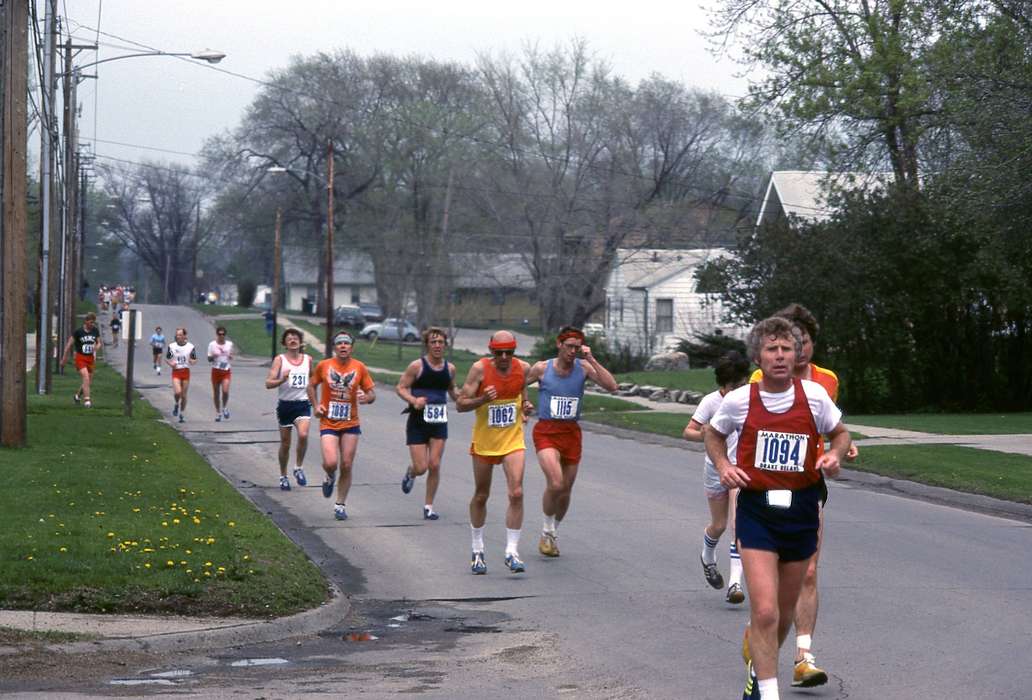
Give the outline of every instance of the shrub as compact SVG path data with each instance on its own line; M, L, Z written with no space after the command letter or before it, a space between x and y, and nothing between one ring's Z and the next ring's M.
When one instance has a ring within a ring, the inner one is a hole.
M253 304L257 289L256 283L250 279L244 279L239 282L238 287L238 297L237 306L245 308L250 308Z
M590 347L595 358L607 369L613 374L643 370L648 359L647 355L633 350L629 345L623 344L611 345L598 336L589 336L586 342ZM556 356L556 336L546 335L539 339L532 348L530 355L533 360L546 360Z
M708 334L696 333L694 342L687 339L679 339L675 349L688 355L690 367L695 368L713 367L719 358L729 351L736 350L744 356L748 356L744 342L735 338L721 334Z

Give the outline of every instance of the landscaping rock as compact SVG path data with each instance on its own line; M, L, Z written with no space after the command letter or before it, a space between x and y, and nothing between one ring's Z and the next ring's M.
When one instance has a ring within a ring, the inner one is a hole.
M665 389L659 389L651 394L648 398L653 401L660 402L669 402L670 400L669 392Z
M686 370L690 368L688 355L682 352L674 352L662 353L650 357L646 364L645 368L647 371L670 370Z

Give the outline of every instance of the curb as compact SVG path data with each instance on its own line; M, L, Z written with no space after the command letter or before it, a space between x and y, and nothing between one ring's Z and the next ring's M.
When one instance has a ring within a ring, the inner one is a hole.
M68 654L83 654L112 651L132 651L150 653L160 653L198 651L270 642L320 632L338 623L349 614L351 607L350 599L331 583L333 599L318 607L294 615L267 621L242 623L238 625L218 626L208 630L171 633L157 633L128 637L113 637L89 641L44 645L45 650Z

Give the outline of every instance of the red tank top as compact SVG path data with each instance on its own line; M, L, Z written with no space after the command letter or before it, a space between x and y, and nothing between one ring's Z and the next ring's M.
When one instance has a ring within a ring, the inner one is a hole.
M783 413L773 413L767 410L760 397L759 383L753 383L750 387L749 409L739 438L736 464L750 476L748 490L801 489L819 482L821 475L816 469L817 449L821 439L800 380L793 379L794 400L790 409Z
M504 375L498 372L491 358L482 358L480 362L483 369L483 375L478 392L478 396L483 394L488 386L494 386L497 392L496 399L517 398L521 397L525 381L523 365L513 357L508 374Z

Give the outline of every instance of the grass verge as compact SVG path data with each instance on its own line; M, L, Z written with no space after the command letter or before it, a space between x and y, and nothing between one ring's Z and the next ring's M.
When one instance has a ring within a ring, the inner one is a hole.
M635 410L634 412L590 413L583 416L584 420L642 432L664 435L677 438L681 438L684 429L691 417L689 413L679 413ZM634 405L634 409L641 409L639 405Z
M862 427L867 426L901 429L938 434L960 435L983 434L1032 434L1032 412L1000 414L923 414L865 415L848 415L845 422Z
M0 626L0 646L7 645L19 645L27 643L52 644L85 641L96 639L96 635L48 630L40 630L32 631L3 626Z
M905 445L901 446L866 446L861 449L859 457L849 468L987 496L1024 503L1032 503L1032 457L953 445Z
M0 466L11 488L0 490L0 508L6 525L0 531L0 607L25 609L123 613L135 612L262 616L282 615L314 607L326 599L327 589L321 573L292 542L223 479L144 401L135 402L133 419L122 416L123 379L103 363L98 367L92 392L94 408L85 410L70 400L79 380L71 374L55 375L52 395L28 395L28 448L0 450Z

